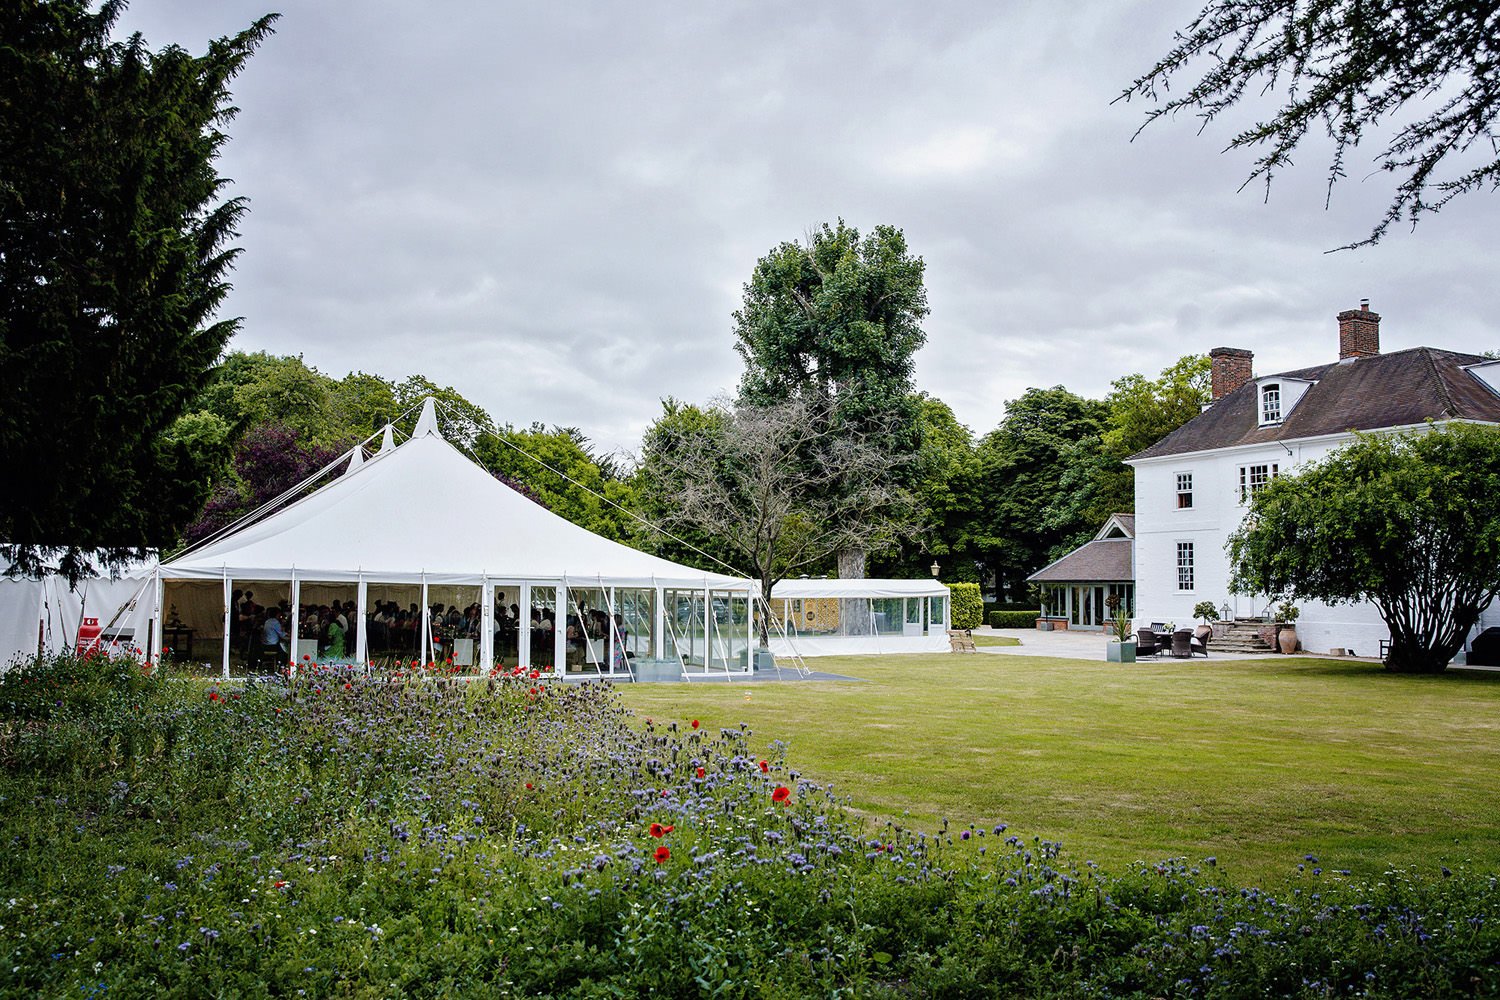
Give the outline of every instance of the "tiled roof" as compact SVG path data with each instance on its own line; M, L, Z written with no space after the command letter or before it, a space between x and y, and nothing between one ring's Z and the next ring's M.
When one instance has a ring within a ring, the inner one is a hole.
M1204 412L1132 458L1143 459L1245 445L1310 438L1347 432L1421 424L1428 420L1467 419L1500 422L1500 398L1461 366L1484 362L1484 357L1423 347L1282 373L1278 377L1315 380L1281 424L1261 428L1257 422L1257 385L1253 380L1216 402Z
M1030 582L1049 583L1128 582L1134 581L1133 558L1133 541L1129 539L1106 539L1089 541L1026 579Z

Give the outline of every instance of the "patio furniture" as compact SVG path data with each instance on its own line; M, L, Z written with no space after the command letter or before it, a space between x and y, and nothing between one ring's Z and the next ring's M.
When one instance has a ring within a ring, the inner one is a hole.
M1189 658L1192 654L1193 633L1187 629L1179 629L1172 634L1171 647L1171 655L1176 658Z
M1157 634L1151 629L1143 628L1137 631L1137 642L1136 653L1137 659L1147 656L1157 657L1162 649Z
M973 640L972 631L968 629L950 629L948 633L951 645L951 652L960 653L977 653L977 649Z
M1205 624L1197 627L1191 646L1191 653L1203 655L1206 659L1208 655L1208 646L1213 634L1213 630L1211 626Z

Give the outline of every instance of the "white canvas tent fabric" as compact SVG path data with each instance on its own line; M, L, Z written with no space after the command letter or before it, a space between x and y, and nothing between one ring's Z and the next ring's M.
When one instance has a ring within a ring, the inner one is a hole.
M838 598L889 598L949 596L948 587L937 580L859 579L791 579L778 582L772 591L773 598L782 599L833 597Z
M770 637L770 648L775 655L810 657L836 655L933 652L948 651L951 647L947 634L949 589L937 580L857 579L797 579L781 581L773 588L770 602L772 613L784 622L787 634ZM813 607L839 612L840 619L849 614L852 602L864 602L862 620L872 626L863 634L845 634L811 631L806 627ZM886 623L886 630L879 629L876 608L883 605L901 616L898 621ZM909 622L908 611L918 611L915 629ZM941 611L934 616L934 603Z
M148 628L154 614L153 593L150 584L153 565L130 566L118 578L87 578L71 589L65 578L51 574L38 579L0 577L0 671L39 652L51 655L75 644L83 617L98 618L100 626L129 630L131 639L121 645L131 648L145 645Z

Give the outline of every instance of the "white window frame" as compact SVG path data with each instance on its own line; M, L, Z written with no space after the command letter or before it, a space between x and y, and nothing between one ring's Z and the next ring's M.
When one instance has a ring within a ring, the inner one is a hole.
M1260 412L1260 418L1259 422L1261 426L1269 426L1281 423L1284 416L1282 387L1280 383L1268 383L1261 387L1259 396Z
M1177 593L1195 593L1196 580L1195 567L1196 560L1195 543L1190 540L1178 540L1175 544L1176 559ZM1184 553L1188 558L1184 561ZM1183 586L1185 578L1187 586Z
M1253 497L1254 493L1263 488L1279 476L1279 463L1273 462L1245 464L1239 467L1239 497L1241 503L1246 503ZM1255 470L1263 470L1262 477L1258 482L1255 476Z
M1193 509L1193 475L1191 471L1175 473L1176 489L1176 496L1177 500L1175 510L1188 510Z

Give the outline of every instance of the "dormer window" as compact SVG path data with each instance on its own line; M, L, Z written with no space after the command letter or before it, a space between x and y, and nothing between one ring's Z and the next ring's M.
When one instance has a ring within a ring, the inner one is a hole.
M1281 385L1277 383L1268 383L1261 386L1260 399L1260 422L1262 426L1281 423L1282 418L1282 400Z

